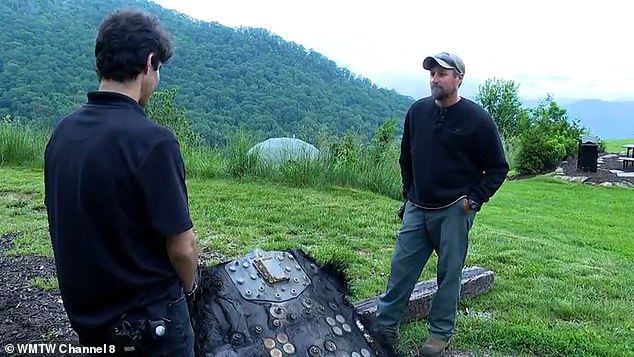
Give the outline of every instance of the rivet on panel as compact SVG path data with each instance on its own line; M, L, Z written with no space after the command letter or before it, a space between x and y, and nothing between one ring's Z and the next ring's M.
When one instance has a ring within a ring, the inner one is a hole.
M343 324L344 322L345 324L345 318L343 316L338 314L337 316L336 314L336 319L338 322Z
M293 344L287 343L283 346L284 353L285 351L288 354L294 354L295 352L295 346Z
M233 345L240 343L242 339L242 334L240 333L234 333L231 338L232 344L235 344Z
M287 343L288 341L288 336L284 333L279 333L277 336L277 341L283 344Z
M313 345L309 347L308 352L309 356L313 357L317 357L319 356L321 351L319 347Z
M270 349L276 346L274 345L276 344L274 340L270 338L268 338L264 340L264 344L267 349Z

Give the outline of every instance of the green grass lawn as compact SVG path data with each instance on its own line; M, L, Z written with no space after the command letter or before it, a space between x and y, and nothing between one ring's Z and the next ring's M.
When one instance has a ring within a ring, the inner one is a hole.
M547 177L520 181L508 181L477 217L471 240L467 266L479 265L495 272L493 291L462 303L454 345L460 349L474 351L492 351L502 354L552 356L634 356L634 225L630 213L633 203L634 191L622 188L596 187L559 182ZM200 246L218 251L229 257L241 256L256 248L271 250L300 247L320 260L342 259L350 263L347 272L351 280L353 302L382 293L387 278L395 233L400 225L394 214L400 202L375 194L349 189L328 189L292 188L265 183L222 180L189 179L188 183L192 213ZM0 234L22 231L11 254L32 254L51 255L43 197L42 172L0 167ZM427 336L423 321L403 326L402 348L408 349L421 344ZM420 279L434 278L436 262L432 258ZM34 285L50 289L51 281Z
M605 148L606 152L611 153L625 153L625 149L623 147L624 144L634 144L634 138L630 138L626 139L619 139L605 140Z

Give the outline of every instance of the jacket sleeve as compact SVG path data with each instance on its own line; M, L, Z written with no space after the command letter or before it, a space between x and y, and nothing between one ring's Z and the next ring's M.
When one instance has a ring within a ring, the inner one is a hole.
M507 176L509 169L502 143L495 123L487 112L482 124L477 128L474 140L475 156L475 160L479 170L481 170L482 174L480 182L474 187L468 197L481 205L487 202L497 191L500 188Z
M403 191L402 190L403 199L407 199L409 190L410 190L413 179L412 161L411 154L410 129L410 117L411 109L405 117L403 134L401 142L401 149L399 161L401 172Z

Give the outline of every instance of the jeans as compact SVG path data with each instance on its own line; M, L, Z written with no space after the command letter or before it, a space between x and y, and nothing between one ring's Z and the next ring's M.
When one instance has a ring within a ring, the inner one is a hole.
M407 201L402 226L398 232L396 245L391 261L391 270L385 294L380 297L378 302L377 319L385 333L393 337L398 337L398 329L412 292L422 271L433 251L438 254L437 277L438 290L433 299L428 317L429 333L435 337L448 338L453 335L460 293L462 272L468 249L468 235L475 218L475 211L465 212L462 199L446 208L434 210L420 208Z
M149 337L144 337L141 341L142 348L135 347L135 350L130 350L130 343L124 344L120 344L111 336L106 337L107 345L114 345L116 352L113 356L141 356L162 357L175 356L194 357L194 334L187 305L184 294L181 293L180 297L166 304L165 329L166 327L165 335L159 339L153 340ZM130 318L131 322L144 320L142 316L137 315L134 319Z

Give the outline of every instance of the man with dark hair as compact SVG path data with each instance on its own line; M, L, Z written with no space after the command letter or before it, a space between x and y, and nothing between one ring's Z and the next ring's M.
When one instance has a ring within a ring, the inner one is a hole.
M45 200L60 289L67 315L82 344L89 346L114 345L118 353L129 352L153 356L193 356L194 337L187 306L197 287L197 249L189 211L184 165L177 139L170 130L149 120L143 110L158 83L160 67L173 55L171 40L156 18L138 11L128 10L113 13L101 24L95 45L96 68L100 83L98 90L88 93L88 102L62 119L54 130L45 151Z
M509 169L495 123L487 112L475 103L458 95L458 89L462 83L465 72L464 62L456 55L444 52L424 59L423 67L430 72L431 96L416 101L409 109L405 118L401 147L400 162L405 203L402 212L403 224L397 235L397 240L391 263L391 271L385 294L379 298L377 315L371 330L379 340L389 346L396 342L400 323L414 287L432 252L438 254L437 277L438 288L428 316L429 337L421 352L426 356L442 356L454 332L457 309L460 295L461 279L468 248L468 236L476 214L501 186L505 179Z

